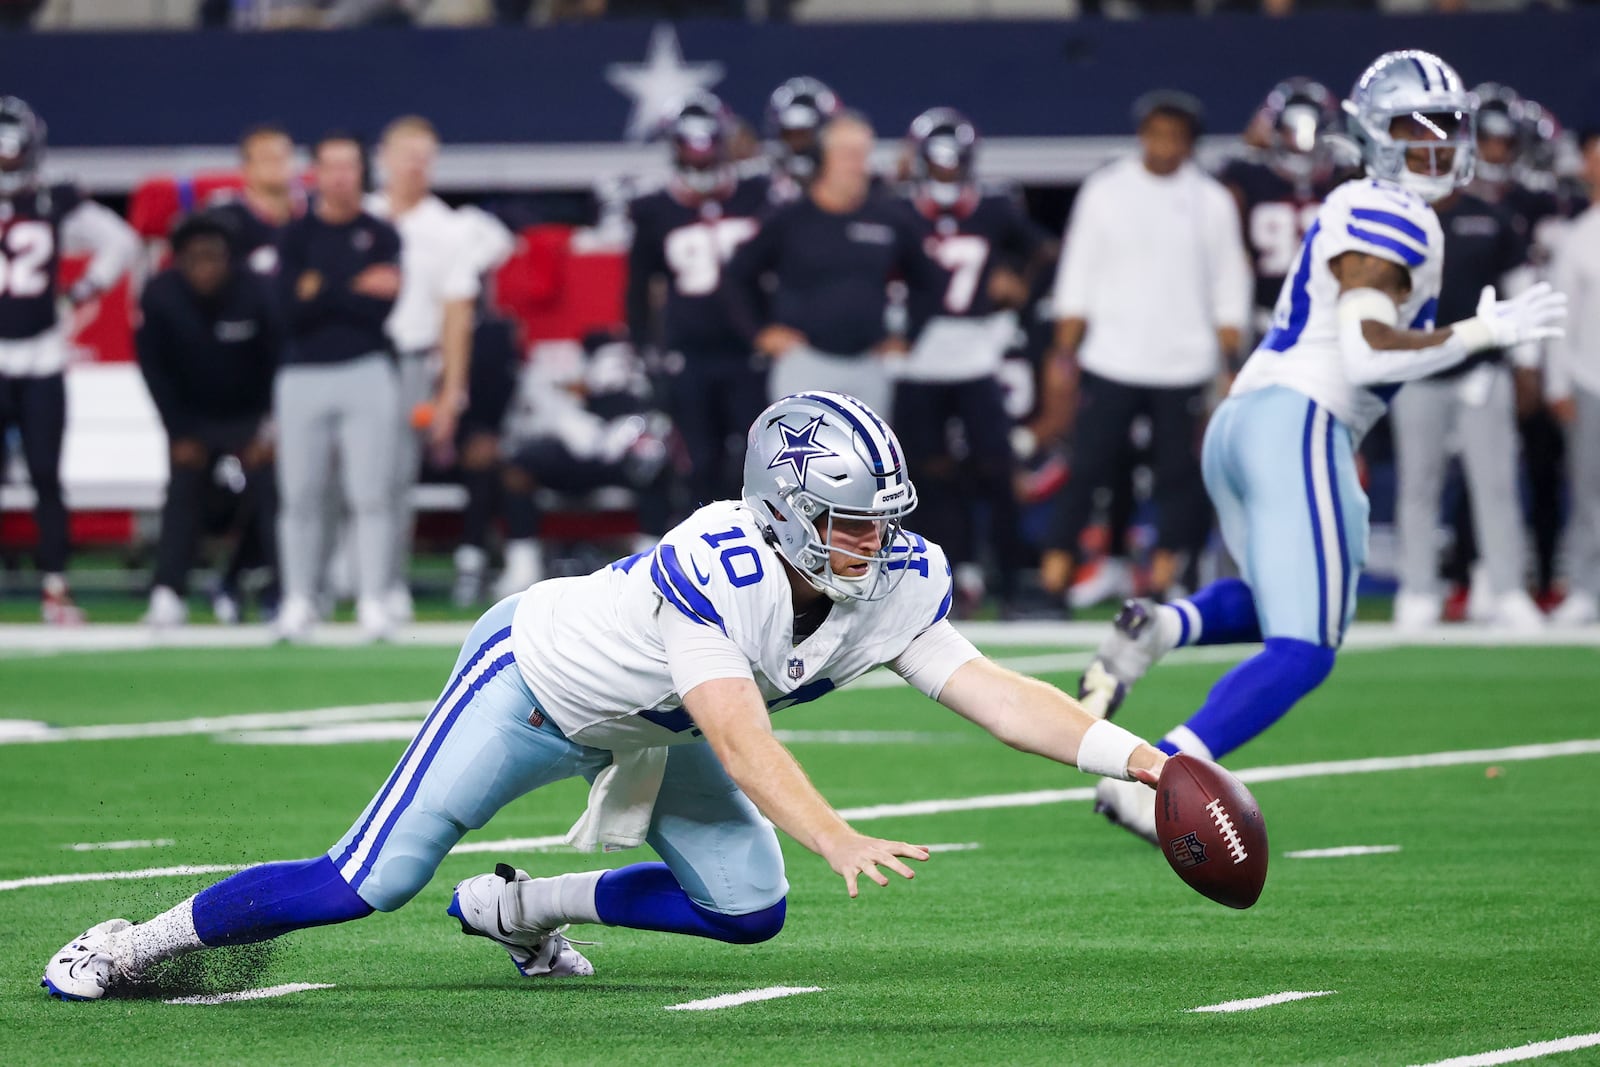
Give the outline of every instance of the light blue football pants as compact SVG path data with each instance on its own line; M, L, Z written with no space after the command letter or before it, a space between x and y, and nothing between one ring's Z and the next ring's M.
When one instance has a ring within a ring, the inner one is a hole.
M1341 421L1303 394L1280 386L1226 398L1214 415L1205 434L1202 457L1203 476L1227 546L1251 589L1263 637L1296 639L1337 648L1354 614L1357 581L1367 556L1369 504L1358 480L1351 433Z
M611 752L573 743L543 714L529 718L541 706L518 670L511 649L510 626L520 594L501 601L482 616L467 638L444 693L382 788L327 856L359 896L379 911L396 910L424 887L444 857L469 829L480 828L505 804L546 784L570 777L592 779L611 762ZM706 742L678 745L671 750L647 839L695 904L723 914L743 915L771 907L788 893L782 858L774 829L729 778Z

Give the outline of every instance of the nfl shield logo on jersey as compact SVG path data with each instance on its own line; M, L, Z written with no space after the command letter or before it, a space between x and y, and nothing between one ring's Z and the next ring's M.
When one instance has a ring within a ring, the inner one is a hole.
M799 680L805 675L805 667L803 659L798 657L787 659L787 675L790 680Z

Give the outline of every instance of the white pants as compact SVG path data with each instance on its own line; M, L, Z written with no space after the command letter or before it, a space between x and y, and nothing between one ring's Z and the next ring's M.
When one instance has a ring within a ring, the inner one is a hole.
M893 379L891 357L868 354L845 356L824 353L806 346L798 346L773 362L768 382L769 398L773 401L794 393L810 390L828 390L849 394L864 403L892 426Z

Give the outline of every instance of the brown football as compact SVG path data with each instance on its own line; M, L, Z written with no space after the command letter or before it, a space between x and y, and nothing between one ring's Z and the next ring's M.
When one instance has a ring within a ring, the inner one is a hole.
M1258 802L1240 781L1214 762L1180 754L1168 760L1160 777L1156 801L1156 824L1160 847L1170 865L1184 882L1206 897L1237 910L1252 907L1262 892L1268 868L1268 843L1266 830Z

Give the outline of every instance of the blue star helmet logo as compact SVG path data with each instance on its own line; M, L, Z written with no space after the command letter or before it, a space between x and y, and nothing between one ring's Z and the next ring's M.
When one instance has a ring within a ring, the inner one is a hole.
M781 422L776 425L783 439L783 446L770 463L767 469L774 469L786 464L792 468L799 484L804 485L808 466L811 461L820 458L837 457L838 453L815 441L815 436L823 421L822 416L817 416L800 429L796 430Z

